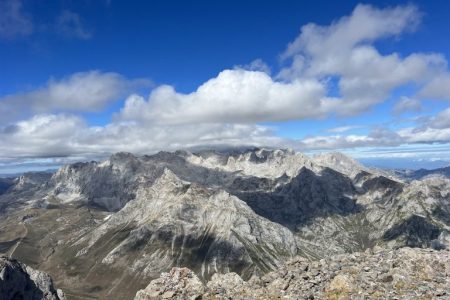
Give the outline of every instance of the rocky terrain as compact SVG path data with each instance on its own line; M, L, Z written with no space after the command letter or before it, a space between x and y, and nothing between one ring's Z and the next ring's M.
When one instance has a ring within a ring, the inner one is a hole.
M152 155L138 156L128 153L116 153L105 161L78 163L62 167L55 173L29 173L18 178L0 197L0 252L50 274L69 299L96 297L114 299L130 299L151 280L176 267L188 267L202 281L209 281L217 273L236 273L245 280L276 270L296 255L314 261L340 254L364 251L375 246L391 249L407 246L440 249L447 249L450 244L450 180L443 177L429 177L419 180L405 180L387 172L370 169L339 153L332 153L311 157L288 150L248 149L242 150L187 152L162 152Z
M260 276L256 276L245 282L237 273L215 274L208 283L203 283L192 271L186 268L173 268L170 272L162 274L160 278L154 280L144 289L137 292L135 300L164 299L237 299L249 300L254 299L450 299L450 250L437 251L428 249L410 248L402 248L394 250L386 250L376 247L363 252L338 255L316 261L309 261L301 257L297 257L290 260L276 271Z
M52 280L48 274L36 270L13 259L1 256L0 259L0 299L11 299L50 300L61 300L65 299L64 294L61 290L57 290L54 286Z

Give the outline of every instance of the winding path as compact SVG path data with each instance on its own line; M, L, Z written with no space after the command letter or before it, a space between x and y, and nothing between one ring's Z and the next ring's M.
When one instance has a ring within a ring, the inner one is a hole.
M24 233L20 238L20 239L12 249L11 253L9 254L9 258L13 258L12 257L15 251L20 244L23 240L28 234L28 230L26 226L24 225L26 224L21 223L21 225L22 225L24 229Z

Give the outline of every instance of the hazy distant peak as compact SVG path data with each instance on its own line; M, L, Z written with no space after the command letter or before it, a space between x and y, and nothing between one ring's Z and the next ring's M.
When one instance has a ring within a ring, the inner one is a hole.
M353 177L358 173L362 171L367 171L367 168L362 165L354 159L342 153L338 152L332 152L328 153L323 153L315 155L313 157L314 162L324 167L328 167L338 171L349 176Z

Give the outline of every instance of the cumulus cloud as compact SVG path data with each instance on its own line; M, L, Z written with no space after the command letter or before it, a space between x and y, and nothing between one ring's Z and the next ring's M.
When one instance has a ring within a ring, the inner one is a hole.
M338 81L339 93L342 97L341 102L336 108L338 114L345 116L356 115L387 99L393 89L409 83L422 85L433 79L436 75L446 71L446 60L442 55L414 53L406 57L402 57L396 53L381 55L372 44L379 39L399 35L406 31L413 31L420 22L420 14L415 6L409 5L383 9L378 9L368 5L358 5L350 16L342 18L328 26L321 26L314 24L308 24L302 27L300 34L294 41L289 44L286 50L281 56L283 60L290 60L292 64L279 71L278 78L289 80L296 78L319 78L336 77Z
M271 69L269 65L268 65L261 59L256 59L254 60L248 64L235 66L235 69L242 69L252 71L260 71L269 74L271 73Z
M76 13L69 10L63 10L59 16L58 16L56 25L58 33L65 36L78 38L84 40L89 40L92 36L92 32L85 28L79 15Z
M172 86L164 85L154 89L147 100L135 94L129 97L117 118L123 120L137 120L142 122L166 124L197 123L253 123L269 121L277 121L323 117L335 101L325 96L326 91L321 83L314 79L302 80L297 80L287 83L274 81L268 74L258 71L249 71L240 69L222 71L218 76L202 84L195 92L188 94L177 93Z
M25 36L30 35L33 31L33 24L32 20L30 16L24 12L23 8L22 1L18 0L0 0L0 37L2 38L9 39L21 36Z
M341 52L345 52L364 42L370 42L380 38L388 37L394 35L398 35L405 30L414 30L420 22L420 14L417 8L413 5L399 6L391 8L381 9L376 8L370 5L364 5L358 4L350 16L343 17L329 26L320 26L312 23L302 26L300 35L292 42L288 46L286 50L282 55L282 58L288 58L296 55L304 51L308 54L312 56L319 54L327 56L330 51L337 53Z
M275 136L269 127L256 125L234 124L197 124L147 127L134 123L112 123L105 126L88 126L79 116L64 114L41 114L8 126L0 127L0 155L1 159L48 157L83 157L87 159L120 151L127 151L144 154L162 150L176 150L182 148L193 148L207 145L214 146L270 145L281 144L281 139Z
M382 38L396 36L408 31L413 31L420 22L420 14L415 6L410 5L379 9L366 5L358 5L350 16L342 18L328 26L309 24L302 27L300 34L287 48L282 55L283 60L291 59L291 65L282 69L274 79L269 75L265 64L260 60L256 60L249 65L223 71L216 77L205 82L194 92L187 94L179 93L171 86L163 85L154 90L147 100L135 94L129 97L124 108L116 117L121 120L136 120L140 122L173 124L199 122L208 123L256 123L260 122L313 119L325 118L331 115L348 116L357 115L386 100L394 89L410 83L424 85L446 71L446 60L442 55L414 53L404 58L396 53L382 55L370 44ZM405 109L418 109L418 100L402 100L394 111ZM339 97L330 96L329 78L338 78Z
M422 98L431 99L439 99L446 100L450 101L450 74L447 73L437 76L426 85L423 88L419 93Z
M434 117L429 121L429 125L431 128L438 129L445 129L450 128L450 108L448 108L440 112Z
M51 164L81 160L100 159L112 153L120 151L127 151L139 154L147 154L162 150L194 149L203 147L250 146L290 147L300 151L329 150L340 150L376 147L395 147L403 145L415 144L450 143L450 127L444 128L434 128L430 126L423 126L403 128L395 131L387 128L375 128L367 134L338 134L319 136L311 136L298 140L279 137L271 127L252 124L206 123L174 124L154 124L150 125L134 121L126 122L119 121L102 126L88 126L84 120L78 116L67 114L40 114L26 120L17 122L11 125L0 127L0 166L14 160L16 164L20 162L35 161L44 158L52 158ZM443 119L449 111L444 111L431 120Z
M450 128L446 128L440 129L429 127L420 127L418 128L412 127L408 128L404 128L398 131L398 134L403 137L405 143L446 143L450 141Z
M86 126L83 120L78 117L69 115L46 115L37 115L27 120L21 121L0 130L0 157L6 158L11 156L18 157L24 156L43 157L53 157L64 156L69 152L73 155L76 151L72 144L71 135L78 133L80 129Z
M351 16L342 18L330 26L304 25L300 34L288 47L281 57L292 60L292 64L280 72L275 79L269 75L268 67L259 59L246 66L239 66L232 70L222 71L218 76L207 81L194 92L187 94L179 93L171 86L163 85L154 90L147 100L137 94L129 97L124 108L116 117L121 120L132 120L142 122L164 124L173 124L199 122L208 123L256 123L260 122L313 119L323 118L333 114L344 116L355 115L365 111L388 98L393 89L408 83L422 84L446 68L446 61L441 55L415 53L403 58L397 54L381 55L370 43L382 38L398 35L406 31L413 31L420 21L420 14L415 6L401 6L384 9L379 9L366 5L357 5ZM339 97L329 96L328 77L338 76Z
M28 92L9 95L0 97L0 113L2 116L2 122L7 122L31 113L40 113L56 111L91 112L98 111L112 102L117 101L119 97L123 96L131 90L143 86L147 86L151 83L145 79L129 80L117 73L104 73L97 71L91 71L72 74L73 75L60 79L50 79L45 86Z
M402 97L394 106L391 112L395 115L400 115L409 112L418 112L422 111L423 108L421 103L420 100L407 97Z

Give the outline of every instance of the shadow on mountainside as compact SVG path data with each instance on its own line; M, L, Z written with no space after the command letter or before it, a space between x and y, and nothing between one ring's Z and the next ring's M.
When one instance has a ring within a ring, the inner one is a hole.
M271 184L268 179L263 179L252 177L244 177L236 178L230 187L229 191L244 201L258 214L274 222L276 222L295 231L300 227L311 222L318 217L324 217L337 214L342 215L346 215L358 213L362 211L363 207L359 205L351 198L356 192L350 179L344 175L326 167L319 175L306 168L302 168L297 176L290 181L280 184L275 190L271 191L266 190ZM286 179L280 178L279 181L283 181Z
M429 247L431 246L440 248L439 246L433 244L433 240L436 240L439 236L441 229L433 224L429 223L424 217L413 215L407 219L402 221L391 228L384 233L383 238L385 241L389 241L401 238L405 239L405 245L411 247Z

